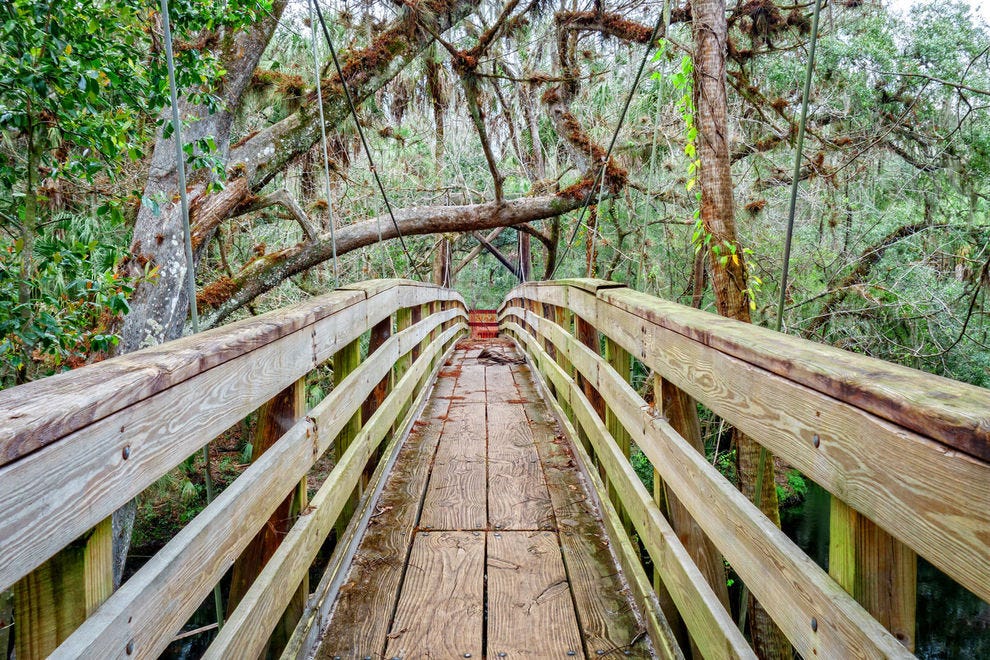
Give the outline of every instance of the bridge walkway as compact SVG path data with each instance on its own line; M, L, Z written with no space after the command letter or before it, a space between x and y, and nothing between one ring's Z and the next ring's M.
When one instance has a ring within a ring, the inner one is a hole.
M462 341L440 373L431 397L398 454L343 582L317 652L317 658L560 658L616 656L652 657L648 639L611 553L595 497L580 473L572 449L538 393L528 367L510 341Z

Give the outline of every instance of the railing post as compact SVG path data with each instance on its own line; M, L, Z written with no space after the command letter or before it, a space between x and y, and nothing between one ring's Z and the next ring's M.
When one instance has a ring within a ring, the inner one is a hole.
M15 655L18 660L47 657L104 601L111 595L113 586L112 547L112 522L107 518L95 527L23 578L14 586L14 639Z
M605 360L608 365L617 372L624 381L630 382L631 376L631 355L610 338L606 336L605 341ZM612 410L606 404L605 417L606 427L616 442L622 454L627 461L631 459L631 437ZM623 525L628 533L633 533L632 523L613 485L609 483L608 494L620 516Z
M915 650L917 566L917 555L909 548L844 502L833 496L831 502L829 556L829 574L910 651Z
M563 329L565 333L572 334L572 315L569 309L559 306L553 307L554 317L554 322ZM559 349L556 356L556 362L570 378L574 378L574 370L564 351ZM570 406L566 399L562 398L558 400L566 417L573 422L576 422Z
M422 311L422 305L416 305L409 309L410 317L410 324L414 325L420 322L423 318ZM421 342L413 346L411 353L411 362L415 362L422 352L423 342Z
M361 360L360 351L360 337L347 344L333 356L333 373L334 387L339 386L342 381L359 366ZM361 410L359 409L354 414L338 435L335 441L335 457L338 462L359 432L362 424ZM358 492L356 488L339 515L335 527L338 539L341 537L356 507Z
M373 389L362 406L362 419L367 421L384 401L392 385L390 372ZM388 316L372 327L368 351L368 358L381 347L391 335L392 317ZM361 484L362 491L366 488L381 456L381 444L370 457L362 475Z
M392 380L393 384L398 383L411 366L413 359L411 351L399 357L392 370ZM395 327L396 333L400 333L413 325L412 308L401 308L396 311L395 318ZM408 410L410 404L406 403L398 416L398 420L403 420ZM396 425L393 429L393 433L399 430Z
M293 492L289 493L234 563L231 576L231 583L227 606L228 613L235 609L269 560L273 556L301 510L306 507L306 478L302 479ZM257 425L252 444L252 462L256 461L278 441L292 426L306 414L306 378L302 377L260 407ZM298 620L302 614L308 592L308 578L300 584L270 640L270 650L277 656L287 642Z
M576 337L580 342L593 351L596 355L600 355L600 346L598 333L596 328L583 318L574 314L574 329ZM592 382L588 381L582 374L576 373L577 382L592 406L594 410L601 420L605 422L605 406L604 401ZM592 460L599 470L603 481L607 486L609 482L603 468L600 464L591 444L582 428L582 439Z

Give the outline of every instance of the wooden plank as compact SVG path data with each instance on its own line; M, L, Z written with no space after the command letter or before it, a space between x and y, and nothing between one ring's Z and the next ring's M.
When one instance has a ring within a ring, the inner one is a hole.
M486 412L484 403L463 403L455 398L449 412L435 460L420 519L420 526L425 529L452 530L487 530L486 464Z
M575 416L594 446L602 465L610 476L644 545L660 569L693 639L706 657L754 657L747 643L713 592L628 462L622 457L603 423L581 389L572 381L568 379L554 362L546 360L547 376L554 381L561 395L566 392ZM519 326L508 324L524 338L528 353L544 352L537 340L521 333ZM616 405L617 415L622 413Z
M290 335L307 329L357 304L364 311L367 292L339 290L332 293L248 319L23 385L0 392L0 466L13 461L97 421L217 367ZM396 280L379 280L375 286L389 296L395 295L409 305L437 297L456 301L463 309L463 299L455 292L425 284ZM383 308L383 296L375 300L374 309ZM282 389L290 379L285 379L275 391Z
M640 319L660 325L674 332L814 390L863 409L877 416L985 460L990 459L990 391L949 379L737 321L665 301L629 290L604 291L600 299L614 308L622 308L634 314Z
M460 373L454 391L454 400L463 403L482 403L486 401L486 388L485 365L479 364L473 360L468 360L460 365Z
M233 612L255 579L275 552L294 522L293 508L297 511L302 508L296 500L305 490L300 491L298 483L279 505L268 521L254 537L233 565L227 603L227 613ZM256 461L306 413L306 380L302 377L260 408L258 422L252 442L252 462ZM301 613L301 601L297 607L286 612L284 629L291 631ZM272 641L271 651L276 654L280 653L287 640L286 636L280 635ZM298 594L303 601L308 591L308 582L299 585ZM305 484L305 476L301 483Z
M836 498L831 499L829 547L829 574L910 651L914 651L916 620L917 555L866 518Z
M308 660L319 647L323 629L330 617L353 559L357 553L365 532L377 528L376 521L388 515L380 500L385 494L385 478L390 475L391 466L384 460L376 470L375 483L381 482L381 488L367 492L362 501L361 520L353 519L343 538L338 540L326 569L308 601L304 614L296 628L282 656L283 660ZM417 428L422 427L430 417L426 402L430 398L430 407L442 405L444 413L450 399L437 399L439 393L452 391L454 378L438 378L439 367L431 376L434 387L420 388L415 402L402 408L402 422L393 425L393 440L387 451L387 455L398 457L399 450L418 438ZM394 600L382 613L382 640L387 629L395 604ZM437 421L436 437L431 443L433 450L428 452L426 465L428 469L445 415ZM457 338L447 339L444 360L452 359ZM399 573L409 551L407 547L401 554ZM425 482L425 478L417 502L421 502ZM411 543L411 534L406 533L407 541ZM393 465L402 466L401 462L394 460ZM397 599L397 586L392 595ZM455 326L462 321L454 321Z
M332 392L255 463L251 466L117 591L53 655L60 657L117 657L128 644L139 655L157 655L197 607L272 512L285 493L307 473L312 464L326 449L360 403L394 363L399 351L417 338L426 328L414 327L404 333L395 335L339 387ZM450 339L463 330L463 324L449 330L446 336Z
M637 429L634 438L694 518L765 607L803 657L845 657L865 652L892 657L906 657L907 652L892 636L830 578L674 430L666 420L654 417L628 384L604 371L599 371L601 391L627 429ZM689 618L685 615L692 636L705 653ZM573 341L566 350L579 352L586 349ZM540 350L536 340L529 338L528 350Z
M488 395L487 400L493 403L502 403L518 398L518 394L509 366L493 364L494 365L487 365L485 371L485 385Z
M442 354L442 346L450 336L445 334L443 339L432 343L391 394L364 426L313 499L308 511L292 529L245 597L243 606L236 611L208 650L207 658L255 657L263 650L269 631L273 628L299 580L304 576L337 518L346 508L348 496L359 481L364 467L390 429L403 406L416 392L423 373L428 373L433 354Z
M489 656L520 658L549 658L584 657L580 634L556 533L544 531L489 533L487 555L488 605L487 639Z
M375 657L384 648L392 613L398 598L398 590L411 543L413 529L424 496L432 458L435 453L450 403L448 399L433 398L407 438L389 475L372 519L350 566L346 580L340 590L317 654L317 658L362 658L368 655ZM439 378L438 390L444 380L452 390L453 377Z
M528 366L513 366L513 376L522 395L529 402L524 405L543 465L559 535L560 542L587 656L593 657L619 649L631 657L648 658L653 656L634 607L615 565L615 559L609 551L610 543L599 521L594 499L589 493L587 485L579 476L572 447L548 414L531 379ZM651 612L648 583L646 589L636 595L649 628L660 640L656 648L669 651L661 657L679 658L676 646L662 641L661 624ZM628 571L625 577L632 583L635 577Z
M546 483L527 417L521 404L489 403L487 407L488 451L488 512L491 528L497 530L536 530L553 529L553 515ZM512 379L508 368L503 371Z
M716 351L617 309L608 328L614 339L667 379L839 498L867 517L984 600L990 600L990 556L982 531L990 525L990 465L958 452L948 452L940 444L899 427L855 407ZM540 330L556 335L555 344L568 339L545 322ZM932 510L936 501L938 515L918 515ZM749 396L758 387L760 397Z
M354 293L335 292L305 302L198 334L138 351L0 392L0 466L13 461L92 423L166 390L224 363L231 361L361 302L364 297Z
M347 325L359 311L355 305L292 334L178 384L139 403L119 411L44 448L0 469L0 557L0 591L7 587L132 498L215 435L231 426L330 355L337 341L361 330ZM463 316L462 310L450 311L451 316Z
M384 658L429 658L444 659L481 658L484 608L485 540L482 532L420 532L416 534Z
M111 595L113 583L111 522L108 518L78 540L20 580L14 587L14 613L17 621L14 627L14 647L16 658L30 660L47 657Z

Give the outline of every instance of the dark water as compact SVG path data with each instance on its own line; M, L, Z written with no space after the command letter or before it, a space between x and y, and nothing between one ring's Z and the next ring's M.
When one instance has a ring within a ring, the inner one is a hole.
M990 606L919 557L918 561L916 655L924 660L990 659ZM809 488L805 501L799 506L782 512L782 526L785 532L813 559L827 571L828 564L830 494L812 482L808 482Z

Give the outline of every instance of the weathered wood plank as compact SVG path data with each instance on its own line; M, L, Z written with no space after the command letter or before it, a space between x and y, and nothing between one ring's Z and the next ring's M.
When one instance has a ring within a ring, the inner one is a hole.
M488 615L487 637L489 656L520 658L549 658L584 657L582 642L556 533L547 531L489 533L487 541Z
M0 467L0 529L0 554L7 560L0 563L0 590L8 586L124 504L215 435L222 432L331 355L340 341L360 334L360 325L349 326L354 317L366 315L356 304L303 329L186 380L143 401L115 413L17 461ZM463 310L451 310L451 316L463 316Z
M836 498L831 499L829 547L829 574L909 650L914 651L916 617L917 555L866 518Z
M262 315L30 383L0 392L0 465L16 460L58 439L214 368L315 324L359 303L370 297L365 291L338 291ZM383 308L386 297L397 296L409 305L438 297L463 303L458 293L431 285L398 280L379 280L376 285L380 294L372 307ZM276 391L282 389L291 379L286 379Z
M644 658L653 657L622 580L615 566L615 560L609 550L610 544L598 519L598 514L586 483L579 476L573 451L557 425L548 415L531 378L529 368L521 365L513 368L513 375L521 394L529 402L524 405L543 464L565 562L587 656L597 657L599 650L606 654L619 649L633 657ZM649 602L649 584L637 597L645 617L652 619L648 625L659 639L664 635L658 631L662 626L649 611L656 606ZM675 645L661 642L656 648L668 650L661 657L679 658ZM628 571L625 577L631 582L636 578Z
M386 658L430 658L445 659L480 658L482 653L484 602L485 539L482 532L445 532L420 532L416 534L385 654Z
M332 440L374 386L390 368L400 353L408 350L426 328L415 326L404 333L395 335L339 387L331 393L255 463L251 466L129 580L55 652L57 657L75 657L80 654L98 657L119 657L128 645L139 655L157 655L191 614L260 527L269 517L285 493L308 472L311 465L329 446ZM448 339L463 330L463 324L449 330Z
M654 417L628 384L605 371L599 371L601 392L622 422L687 509L765 607L803 657L845 657L866 652L903 658L907 652L894 638L724 478L663 419ZM572 353L584 351L584 347L574 342L565 349ZM529 337L528 350L540 350L537 341ZM699 642L686 616L694 641Z
M375 475L375 480L382 480L382 487L377 495L373 492L367 492L362 501L362 516L365 522L354 519L337 544L325 571L308 602L303 616L296 628L282 656L282 660L308 660L319 647L323 629L330 617L351 564L351 560L361 549L361 542L366 530L370 532L379 527L376 522L388 514L379 496L386 497L384 480L391 473L387 461L380 464ZM403 408L402 422L393 425L393 442L403 442L401 447L389 446L388 456L397 455L400 449L404 449L406 439L414 443L420 435L415 430L425 425L430 416L425 402L431 398L429 406L440 406L444 412L449 404L449 398L438 399L438 395L453 392L454 378L438 377L438 367L431 376L435 387L420 389L415 402ZM382 631L379 637L384 640L397 597L397 586L393 591L393 599L380 615ZM436 425L436 436L430 443L433 449L427 450L427 471L444 419L435 419L432 423ZM447 342L446 358L453 359L457 337ZM400 577L408 550L408 546L396 560ZM421 502L425 481L424 477L417 502ZM406 530L404 538L411 544L411 531ZM397 472L401 472L402 462L396 460ZM424 424L416 424L422 412ZM369 570L376 569L372 560ZM366 652L354 657L365 658ZM412 513L415 520L417 510Z
M317 654L317 658L362 658L368 655L374 657L384 649L389 626L398 596L398 590L411 543L412 533L425 491L431 460L435 453L450 403L449 399L433 398L406 440L388 478L372 519L351 564L346 580L339 593ZM441 377L438 382L438 392L445 382L452 391L454 379Z
M466 403L484 403L486 399L486 387L485 366L472 360L459 365L460 372L453 395L455 401Z
M552 529L553 516L543 472L525 411L520 404L489 403L487 407L488 447L488 500L489 522L493 530L535 530ZM503 371L511 378L511 373L506 366Z
M75 542L20 580L14 587L14 614L16 618L14 629L14 647L16 658L29 660L46 658L111 595L113 583L111 522L109 517Z
M449 412L432 471L420 519L420 526L425 529L456 530L478 530L487 528L486 465L486 412L484 403L463 403L455 397Z
M626 459L622 456L599 416L576 383L568 378L553 361L545 360L546 376L555 383L559 396L566 396L579 423L591 441L606 472L612 477L613 483L644 545L663 574L664 578L693 638L705 657L753 657L752 651L664 517ZM506 326L521 337L529 353L546 355L538 341L513 322ZM624 417L620 402L612 402L617 415Z
M985 600L990 600L990 558L982 531L990 525L990 465L959 452L946 452L943 445L892 424L860 409L706 347L669 330L647 323L625 311L615 310L609 328L612 337L664 377L838 497ZM562 341L568 341L562 331L545 321L540 327ZM749 395L758 386L760 397ZM918 515L927 510L933 515Z
M207 658L253 657L263 650L268 636L295 590L295 586L308 571L310 565L337 518L346 509L349 495L360 480L364 467L393 425L400 411L414 394L424 373L428 374L433 355L442 355L442 346L451 336L445 332L442 338L431 344L391 394L366 423L313 499L306 515L299 519L244 598L244 602L233 614L208 651Z
M488 395L487 400L491 403L504 403L518 398L518 394L510 369L508 365L488 365L485 370L485 376L486 390Z

